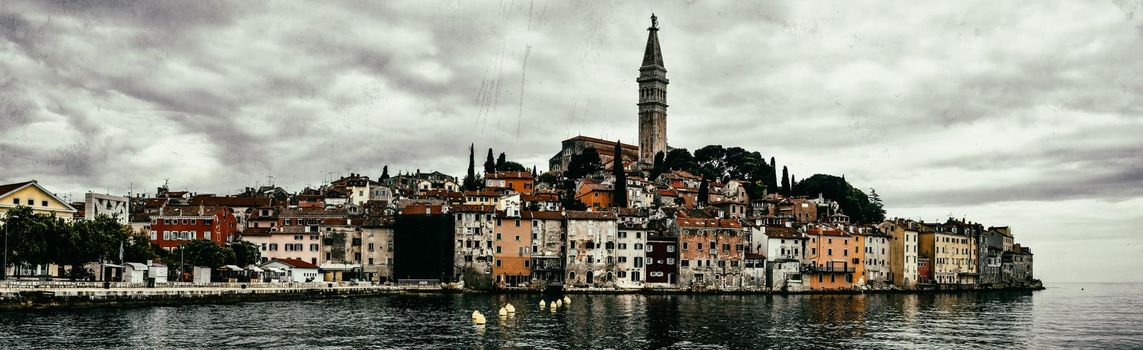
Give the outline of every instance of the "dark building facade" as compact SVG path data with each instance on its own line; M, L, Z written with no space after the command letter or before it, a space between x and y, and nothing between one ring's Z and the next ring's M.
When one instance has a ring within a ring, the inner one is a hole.
M677 285L679 269L678 235L672 230L665 230L661 228L657 228L652 225L652 229L648 231L646 244L649 248L646 258L646 272L645 283L650 287L664 287Z
M453 242L455 234L453 216L443 213L423 215L398 215L395 222L394 243L395 247L394 256L394 278L400 283L404 280L438 280L442 282L455 282L453 270L453 262L454 250Z

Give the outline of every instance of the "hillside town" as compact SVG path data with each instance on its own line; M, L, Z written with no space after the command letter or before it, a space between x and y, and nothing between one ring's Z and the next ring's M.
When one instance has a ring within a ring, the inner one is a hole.
M119 251L82 264L34 263L24 251L6 255L4 276L9 279L76 279L142 284L183 283L237 283L260 284L341 283L380 285L438 285L461 290L757 292L1032 288L1040 283L1033 278L1033 253L1016 241L1012 228L955 217L932 222L886 217L875 194L853 189L843 177L816 175L799 181L773 161L739 148L706 147L692 153L667 145L666 70L659 44L657 20L653 18L638 79L638 144L585 136L564 139L544 171L513 162L489 149L482 169L478 168L475 145L469 147L468 173L460 177L436 171L415 170L376 174L347 173L313 188L288 189L270 184L246 188L239 193L221 194L172 189L165 182L152 193L106 194L86 193L82 202L70 202L51 192L51 184L28 179L0 186L0 216L5 217L5 237L27 235L32 225L10 223L46 216L66 223L113 219L143 243L146 254L124 257L123 241L108 246ZM207 260L187 257L191 245L201 252L203 243L231 249L230 258ZM828 190L824 182L847 192Z

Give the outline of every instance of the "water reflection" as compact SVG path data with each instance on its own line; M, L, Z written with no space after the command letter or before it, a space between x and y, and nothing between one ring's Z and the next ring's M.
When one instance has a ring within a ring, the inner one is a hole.
M556 310L539 307L540 294L411 294L372 298L121 309L50 311L13 311L0 313L0 348L225 348L278 347L355 348L366 347L399 348L740 348L864 347L869 348L934 347L1000 348L1005 347L1141 347L1143 316L1133 310L1143 306L1138 288L1101 291L1090 286L1084 290L1050 290L1034 294L1011 292L915 295L811 295L789 296L741 295L572 295L570 304ZM475 326L469 318L474 309L488 316L487 325ZM516 314L501 319L496 311L509 302L516 307Z

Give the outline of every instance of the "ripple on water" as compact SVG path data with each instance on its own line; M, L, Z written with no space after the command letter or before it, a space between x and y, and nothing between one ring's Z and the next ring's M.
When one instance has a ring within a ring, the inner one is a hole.
M118 309L0 312L0 348L323 348L491 348L502 347L552 349L612 348L720 349L733 348L1030 348L1143 348L1143 314L1137 312L1143 305L1143 286L1136 284L1088 285L1081 292L1077 286L1058 287L1035 293L1004 292L930 295L749 296L685 295L574 295L572 304L555 312L539 308L540 295L443 294L397 295L372 298ZM468 317L474 309L491 316L486 327L475 327ZM509 301L517 307L516 315L502 320L495 316L498 308Z

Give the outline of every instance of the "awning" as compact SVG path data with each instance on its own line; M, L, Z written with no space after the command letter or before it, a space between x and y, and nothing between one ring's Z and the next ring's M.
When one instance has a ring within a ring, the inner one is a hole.
M243 271L244 269L235 265L224 265L224 266L220 268L223 269L231 271Z
M283 269L275 267L268 267L267 270L269 270L269 271L281 274L286 272Z
M247 267L247 270L254 272L263 272L264 270L256 266L252 265L251 265Z

